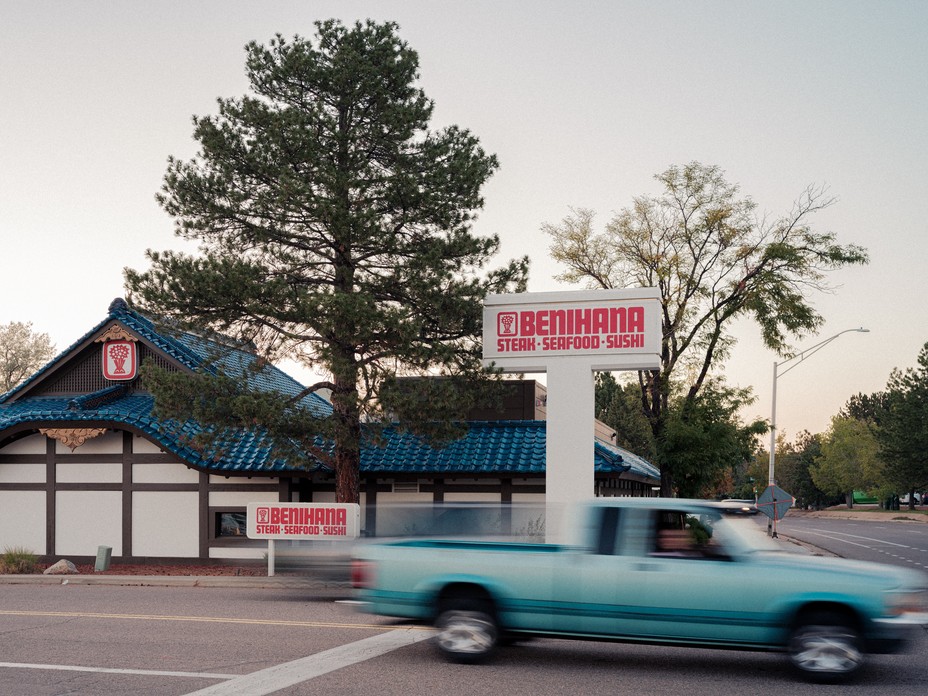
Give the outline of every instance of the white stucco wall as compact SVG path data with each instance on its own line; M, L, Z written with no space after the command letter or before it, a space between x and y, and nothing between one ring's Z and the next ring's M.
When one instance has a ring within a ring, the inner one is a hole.
M132 555L137 556L161 556L196 557L199 553L198 530L198 504L199 494L195 492L135 492L132 497L133 502L132 513Z
M446 491L444 494L444 499L445 503L462 502L489 503L500 503L501 495L499 492L489 492L483 493L477 492L473 493L463 492L450 492Z
M176 483L197 484L199 479L199 472L180 463L157 463L153 464L133 464L133 483Z
M278 493L270 491L255 491L251 492L245 491L241 492L231 491L213 491L209 493L209 505L212 507L245 507L252 502L278 502Z
M378 493L377 502L378 506L383 505L389 505L409 503L423 504L433 502L433 492L428 492L398 491L400 492ZM314 502L329 502L325 500L322 500L320 494L314 494ZM332 502L334 502L335 493L332 494Z
M44 435L36 434L17 440L7 445L0 451L0 455L15 454L45 454L46 448L46 439Z
M233 476L228 477L220 475L209 475L209 484L238 485L245 486L259 484L275 484L280 480L276 477L261 477Z
M58 491L56 503L56 547L53 553L58 556L75 555L95 556L100 545L112 547L112 556L122 556L122 493L117 491Z
M145 438L136 435L133 439L133 452L138 453L145 453L150 454L159 453L163 451L157 444Z
M56 466L56 477L57 483L122 483L122 463L88 463L58 462Z
M0 551L7 548L23 548L31 552L41 555L45 553L46 535L46 494L40 491L0 491Z
M0 483L45 483L46 464L42 463L35 463L13 464L0 462Z

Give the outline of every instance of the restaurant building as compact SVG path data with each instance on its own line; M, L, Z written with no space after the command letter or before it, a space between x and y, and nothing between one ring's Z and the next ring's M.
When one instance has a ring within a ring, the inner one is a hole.
M100 546L109 547L116 562L236 560L261 557L265 549L244 537L244 514L248 502L334 502L334 473L320 462L311 469L298 469L271 458L269 446L260 428L230 432L220 447L205 451L193 445L201 424L161 420L153 414L154 401L137 372L145 360L171 370L221 369L236 375L258 364L258 356L249 347L222 345L194 334L167 330L117 298L102 321L18 387L0 397L0 548L24 548L47 558L92 559ZM545 389L534 381L512 381L502 414L473 414L464 437L436 450L412 435L388 428L381 446L365 446L361 456L361 525L367 534L375 533L377 506L386 503L452 502L518 504L545 500ZM596 495L653 495L660 478L656 467L611 443L614 434L598 425L594 454ZM274 366L266 365L253 373L256 387L298 395L304 386ZM331 404L313 393L300 402L321 419L331 414Z

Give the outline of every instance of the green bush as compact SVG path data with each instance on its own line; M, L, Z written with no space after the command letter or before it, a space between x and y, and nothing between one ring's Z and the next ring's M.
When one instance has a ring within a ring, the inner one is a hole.
M6 547L0 558L0 574L33 574L39 572L38 560L36 554L22 547Z

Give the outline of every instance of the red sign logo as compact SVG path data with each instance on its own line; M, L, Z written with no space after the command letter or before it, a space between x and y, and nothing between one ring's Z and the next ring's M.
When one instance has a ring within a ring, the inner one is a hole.
M499 336L515 336L518 332L518 314L515 312L500 312L497 317L498 327L497 331Z
M103 374L106 379L121 381L135 379L138 370L137 347L135 342L125 340L105 341L103 348Z

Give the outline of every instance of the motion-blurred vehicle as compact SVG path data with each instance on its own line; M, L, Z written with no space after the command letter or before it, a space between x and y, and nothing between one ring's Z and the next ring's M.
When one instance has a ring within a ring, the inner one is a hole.
M415 538L474 538L526 542L544 542L545 506L535 503L516 503L503 505L499 503L457 502L429 503L382 503L377 506L375 518L367 515L361 539L345 541L308 540L277 542L275 554L275 567L280 570L301 573L320 580L346 583L350 580L352 555L358 547L374 542L392 541Z
M445 656L456 662L477 662L490 656L500 644L529 635L698 647L785 651L795 669L813 681L837 681L850 677L862 666L866 654L899 651L913 627L927 623L928 576L912 569L788 553L762 533L755 520L726 514L725 506L705 501L656 498L600 498L582 505L572 514L574 542L566 545L494 542L484 540L416 539L358 547L351 577L362 609L371 613L432 623L437 627L436 645Z

